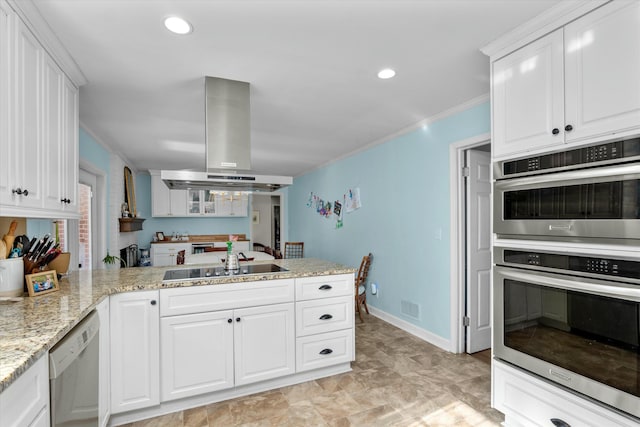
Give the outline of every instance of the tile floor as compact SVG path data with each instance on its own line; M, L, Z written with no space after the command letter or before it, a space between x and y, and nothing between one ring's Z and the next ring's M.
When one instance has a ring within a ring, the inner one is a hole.
M370 315L366 315L364 324L356 319L356 360L352 365L352 372L179 412L125 425L129 427L197 427L230 426L254 427L271 426L393 426L397 427L440 426L499 426L504 419L500 413L490 408L490 368L487 356L473 357L465 354L457 355L448 353Z

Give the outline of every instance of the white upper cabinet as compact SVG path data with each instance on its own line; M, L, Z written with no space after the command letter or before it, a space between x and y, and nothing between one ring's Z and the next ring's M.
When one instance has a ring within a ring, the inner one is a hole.
M500 157L505 155L553 145L562 141L561 129L564 121L563 76L563 30L558 30L493 63L493 127L494 157Z
M152 217L186 216L187 202L187 190L170 190L161 179L159 171L152 171L151 174L152 206Z
M14 131L11 135L10 142L13 148L12 164L10 168L13 179L12 193L14 203L17 207L34 208L41 208L43 203L42 187L43 179L43 162L42 137L39 131L42 121L42 101L41 80L43 64L43 54L41 46L27 27L20 20L16 19L17 24L15 61L15 98L12 104L14 115L12 122Z
M566 101L565 120L567 126L572 126L572 130L566 133L565 138L567 142L577 141L640 129L640 2L614 2L598 9L565 27L565 93Z
M577 19L563 27L493 62L492 66L493 150L494 159L527 152L541 152L566 144L603 141L617 137L632 136L640 130L640 18L640 2L611 2Z
M77 201L78 171L78 89L61 69L53 56L48 53L31 30L3 0L0 4L0 87L2 95L0 102L0 149L3 154L0 160L0 216L22 216L46 218L75 218L79 217Z
M9 126L10 112L12 109L10 90L13 90L12 77L12 70L10 66L9 57L11 51L11 47L14 39L12 29L15 24L15 17L11 12L9 7L4 1L0 1L0 93L4 95L0 97L0 153L3 153L0 157L0 204L6 204L11 203L12 198L11 187L11 173L9 169L11 164L12 152L13 147L10 143L10 130Z

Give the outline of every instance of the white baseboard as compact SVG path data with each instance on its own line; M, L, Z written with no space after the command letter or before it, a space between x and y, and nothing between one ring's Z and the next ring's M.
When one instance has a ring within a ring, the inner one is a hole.
M448 352L455 352L453 345L451 341L433 333L418 327L413 324L372 306L368 306L370 314L407 332L415 336Z

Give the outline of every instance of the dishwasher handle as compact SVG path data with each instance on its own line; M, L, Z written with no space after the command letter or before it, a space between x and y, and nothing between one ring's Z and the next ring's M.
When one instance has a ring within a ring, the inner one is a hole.
M99 334L100 321L97 312L94 310L79 324L74 327L67 335L50 350L49 357L49 378L54 379L60 376L69 366L86 348Z

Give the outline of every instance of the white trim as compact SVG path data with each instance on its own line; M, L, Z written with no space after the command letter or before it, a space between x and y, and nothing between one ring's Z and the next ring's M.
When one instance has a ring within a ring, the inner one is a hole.
M101 260L106 256L107 248L107 228L108 206L107 179L108 171L104 171L97 167L87 160L80 158L78 168L96 176L96 187L94 197L96 197L95 228L96 232L95 241L96 249L95 253L97 257L94 264L99 268L105 267Z
M31 1L7 0L11 7L34 35L39 42L52 57L56 63L65 73L77 88L84 85L89 82L78 65L43 17L35 4Z
M481 48L481 52L490 57L492 61L506 55L535 40L553 31L586 14L608 2L610 0L564 0L551 7L527 22L508 32Z
M421 328L411 323L392 315L373 306L369 306L370 314L415 336L448 352L453 352L452 341Z
M458 105L429 117L386 136L376 140L340 156L302 173L295 177L300 177L327 166L382 144L388 142L397 137L404 135L428 125L429 124L454 115L489 101L489 94L484 94Z
M461 209L464 205L464 182L461 178L461 171L464 164L464 150L488 144L491 140L489 132L450 144L449 148L450 200L450 210L451 214L450 231L450 321L451 352L458 353L465 351L463 327L461 320L464 310L464 292L461 292L465 282L464 277L464 263L459 262L465 258L465 250L462 240L464 233L464 213Z

